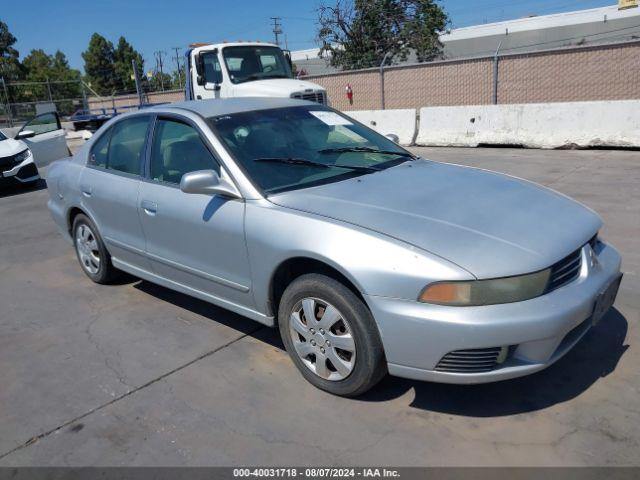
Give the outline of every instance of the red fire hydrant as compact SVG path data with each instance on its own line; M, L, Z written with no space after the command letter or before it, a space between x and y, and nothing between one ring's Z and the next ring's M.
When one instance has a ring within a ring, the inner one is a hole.
M347 84L346 89L346 95L348 100L351 105L353 104L353 92L352 88L350 84Z

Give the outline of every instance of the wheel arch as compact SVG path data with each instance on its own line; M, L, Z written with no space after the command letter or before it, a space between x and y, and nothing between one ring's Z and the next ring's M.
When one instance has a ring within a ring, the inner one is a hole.
M67 229L70 234L73 234L72 230L75 219L79 214L83 214L89 218L91 218L87 213L87 212L76 206L74 206L68 209L67 216Z
M368 307L362 291L355 281L347 274L337 267L328 262L307 256L295 256L282 261L275 269L272 274L270 279L268 291L268 303L269 313L273 315L277 324L277 314L280 300L287 286L297 278L303 275L313 273L325 275L341 283L351 291Z

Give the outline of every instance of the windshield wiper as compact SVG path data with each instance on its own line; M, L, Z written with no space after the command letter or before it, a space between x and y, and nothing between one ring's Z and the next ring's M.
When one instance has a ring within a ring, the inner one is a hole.
M318 152L323 154L334 153L356 152L371 153L375 153L389 155L396 155L404 157L408 157L414 159L418 157L408 152L404 152L385 150L379 150L374 148L361 146L353 146L355 147L350 147L328 148L320 150Z
M329 168L329 165L305 159L300 158L288 157L263 157L254 159L253 161L258 162L262 162L279 163L295 165L312 166L323 168Z
M356 171L371 172L380 171L381 169L373 167L336 164L326 164L305 159L289 157L264 157L255 159L252 161L259 162L266 162L287 164L294 165L311 166L321 168L339 168L348 169Z

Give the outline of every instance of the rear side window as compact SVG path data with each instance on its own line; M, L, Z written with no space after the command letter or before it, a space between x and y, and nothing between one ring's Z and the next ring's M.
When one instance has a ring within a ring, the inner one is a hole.
M109 144L112 132L112 128L110 128L100 136L92 147L91 152L88 163L90 165L106 168L108 154Z
M127 119L119 122L114 126L108 151L107 168L113 170L125 173L139 175L141 170L142 157L149 123L149 116L140 116Z

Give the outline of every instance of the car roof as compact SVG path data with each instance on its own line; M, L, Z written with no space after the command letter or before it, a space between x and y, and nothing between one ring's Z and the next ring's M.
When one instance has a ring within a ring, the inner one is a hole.
M228 114L260 110L298 106L309 105L323 106L317 103L309 101L297 99L272 97L237 97L233 98L197 100L179 102L151 107L144 110L149 111L160 111L178 108L194 112L204 117L210 117Z

